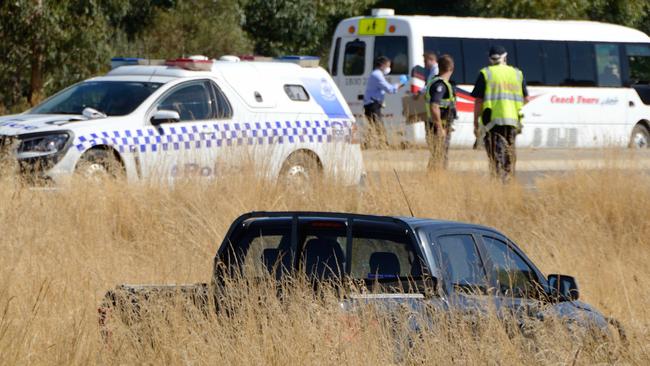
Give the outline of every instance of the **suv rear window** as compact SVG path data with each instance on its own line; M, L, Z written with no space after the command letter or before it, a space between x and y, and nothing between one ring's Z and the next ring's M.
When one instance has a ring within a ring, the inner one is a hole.
M366 220L355 220L349 233L346 219L336 219L300 218L296 232L298 240L292 241L293 228L291 218L253 219L231 238L232 249L223 253L221 259L231 268L239 268L244 275L261 276L269 274L278 278L286 274L295 273L296 269L313 279L339 279L344 277L367 282L395 283L399 284L403 281L422 279L424 266L419 252L407 230L403 226L389 222L374 222Z

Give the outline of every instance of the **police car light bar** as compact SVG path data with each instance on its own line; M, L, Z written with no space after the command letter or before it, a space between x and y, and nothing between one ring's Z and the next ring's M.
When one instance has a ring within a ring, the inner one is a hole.
M114 69L121 66L147 65L164 65L165 60L155 59L148 59L132 57L115 57L111 59L111 68Z
M318 67L320 62L320 58L315 56L306 56L290 55L282 56L275 59L275 60L283 62L290 62L295 63L303 67Z
M202 59L193 57L191 58L180 58L176 59L166 60L165 65L170 66L182 68L187 70L198 71L211 71L214 61L206 58Z

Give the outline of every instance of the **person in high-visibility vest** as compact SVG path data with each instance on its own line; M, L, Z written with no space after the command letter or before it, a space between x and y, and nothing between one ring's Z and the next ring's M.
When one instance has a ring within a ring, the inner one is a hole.
M515 143L516 135L522 131L522 108L528 100L528 93L525 80L522 71L507 64L507 50L501 46L492 46L489 52L489 58L490 66L481 69L471 95L475 98L474 115L474 133L477 139L484 133L484 143L490 163L490 171L495 176L506 182L514 175L516 158Z
M452 130L452 126L453 122L456 117L456 98L454 89L449 80L454 70L454 63L453 58L449 55L443 55L438 60L439 74L430 79L426 87L425 98L427 118L427 123L425 124L427 141L431 154L428 164L428 169L435 169L446 168L448 163L448 153Z

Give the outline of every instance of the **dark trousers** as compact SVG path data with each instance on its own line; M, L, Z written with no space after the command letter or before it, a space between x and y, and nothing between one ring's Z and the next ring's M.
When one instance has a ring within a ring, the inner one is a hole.
M515 171L516 157L515 142L517 131L515 127L511 126L494 126L486 135L484 139L485 148L490 162L490 171L493 176L500 179L505 183L514 176Z
M382 107L382 103L377 102L374 102L364 105L364 113L367 119L368 123L369 130L366 135L364 145L368 145L370 141L375 141L379 144L387 144L386 137L386 133L385 128L383 122L383 116L381 112Z
M429 120L425 125L427 143L430 153L430 155L427 167L427 170L446 169L448 165L448 158L450 142L452 130L450 122L447 122L442 128L446 130L446 135L443 136L442 131L438 130L433 122Z

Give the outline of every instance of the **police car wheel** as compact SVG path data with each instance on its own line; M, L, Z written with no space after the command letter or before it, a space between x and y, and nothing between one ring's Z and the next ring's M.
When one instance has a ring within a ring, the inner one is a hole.
M123 174L123 169L121 165L110 151L97 149L95 149L87 152L83 155L76 167L76 172L82 177L87 179L96 180L115 178L121 177Z
M632 131L630 143L630 147L640 149L646 148L650 148L650 130L645 126L641 124L637 124Z

